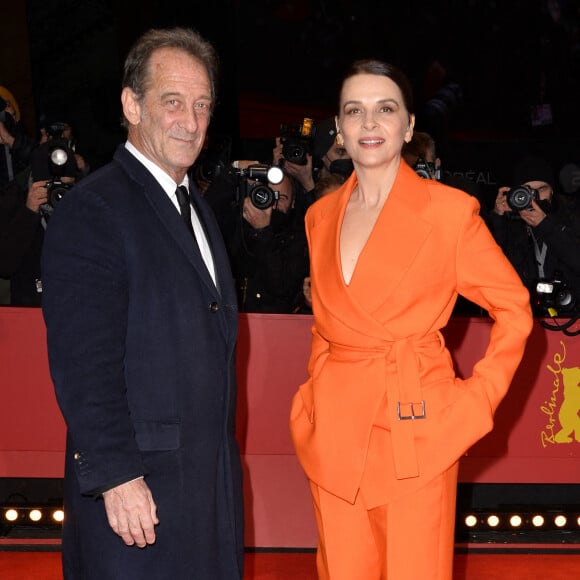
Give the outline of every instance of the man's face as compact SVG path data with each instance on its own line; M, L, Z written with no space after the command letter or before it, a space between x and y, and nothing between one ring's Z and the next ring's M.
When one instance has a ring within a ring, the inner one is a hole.
M551 201L553 194L553 190L551 186L547 182L539 181L529 181L524 184L532 189L537 190L539 199L543 200L547 200Z
M125 88L122 95L123 111L129 123L129 140L148 158L164 170L179 184L198 156L203 146L211 115L212 102L210 81L206 70L202 63L181 50L173 48L161 48L152 55L149 65L149 76L143 98L139 101L131 89Z

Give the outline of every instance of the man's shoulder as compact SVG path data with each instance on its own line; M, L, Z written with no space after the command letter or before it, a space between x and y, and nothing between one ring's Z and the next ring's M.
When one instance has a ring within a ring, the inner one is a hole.
M128 158L124 156L119 156L119 149L113 159L103 166L88 175L78 182L73 188L74 192L80 195L96 195L106 198L116 198L128 193L136 187L138 183L131 174L131 168L127 164Z

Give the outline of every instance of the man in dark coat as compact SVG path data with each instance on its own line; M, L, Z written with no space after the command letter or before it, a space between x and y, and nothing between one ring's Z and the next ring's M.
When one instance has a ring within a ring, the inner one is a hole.
M149 30L132 48L126 61L121 98L128 136L111 163L85 178L58 204L47 229L43 253L43 311L47 325L49 360L57 398L68 428L65 474L65 522L63 532L63 563L65 579L102 580L235 580L243 577L243 530L240 458L234 435L237 309L228 258L213 214L186 175L202 148L215 97L216 56L212 47L192 30ZM178 186L190 186L191 203L180 203Z

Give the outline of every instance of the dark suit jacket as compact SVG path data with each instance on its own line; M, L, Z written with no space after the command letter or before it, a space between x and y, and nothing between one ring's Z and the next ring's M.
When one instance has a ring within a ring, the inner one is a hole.
M219 291L215 287L196 245L164 190L143 165L121 145L111 163L80 182L59 204L47 229L43 254L43 312L47 324L49 360L57 398L68 427L65 485L66 522L63 537L65 577L86 579L229 579L242 578L243 548L241 481L238 449L234 439L235 379L235 346L237 330L237 306L228 260L213 214L199 194L193 191L215 260ZM155 544L144 549L126 547L108 526L100 492L143 474L151 488L160 520Z

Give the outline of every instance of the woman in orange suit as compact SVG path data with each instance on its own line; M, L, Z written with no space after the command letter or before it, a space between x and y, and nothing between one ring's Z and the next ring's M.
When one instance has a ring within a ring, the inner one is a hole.
M311 282L314 322L308 380L293 399L290 427L298 458L310 482L319 536L317 568L321 580L444 580L452 578L453 542L458 458L492 428L494 412L507 391L523 353L532 324L528 292L481 220L476 198L418 175L400 159L402 144L411 139L414 123L410 85L403 73L385 62L357 61L347 73L341 89L337 131L356 169L340 189L320 199L307 211L306 223L311 259ZM440 330L447 324L458 293L486 309L493 320L488 348L468 379L457 378Z

